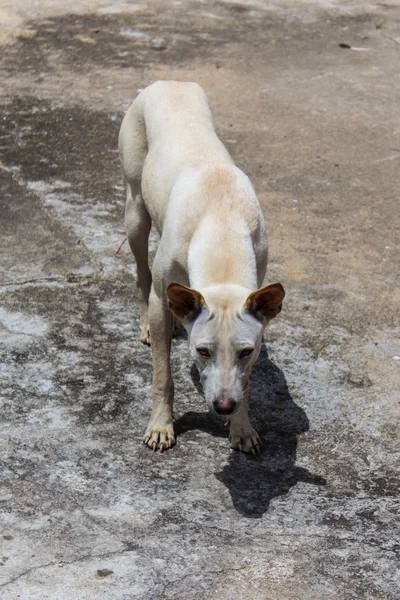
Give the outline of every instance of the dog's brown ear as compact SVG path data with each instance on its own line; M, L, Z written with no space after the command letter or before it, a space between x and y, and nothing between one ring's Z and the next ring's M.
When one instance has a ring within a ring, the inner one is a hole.
M248 296L244 306L245 310L261 321L267 320L268 321L277 316L281 310L282 306L282 302L285 296L285 292L281 283L274 283L253 292Z
M188 320L194 320L206 305L206 303L200 292L175 282L171 282L167 287L166 292L168 299L169 308L174 315L178 317L181 321Z

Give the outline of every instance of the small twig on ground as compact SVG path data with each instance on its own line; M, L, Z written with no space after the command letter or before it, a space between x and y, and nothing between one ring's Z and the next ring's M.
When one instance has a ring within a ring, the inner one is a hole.
M384 33L383 35L387 38L394 42L395 43L399 45L400 45L400 41L397 39L388 34Z
M120 244L115 252L114 251L114 256L118 254L120 251L125 242L126 242L127 238L126 236L123 241Z

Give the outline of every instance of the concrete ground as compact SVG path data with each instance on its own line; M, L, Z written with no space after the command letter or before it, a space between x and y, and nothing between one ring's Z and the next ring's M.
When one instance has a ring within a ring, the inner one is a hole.
M0 0L1 190L0 387L1 413L1 600L193 599L304 600L396 599L400 596L397 555L400 546L398 535L399 314L400 4L343 1L149 1L112 3L102 0L54 1ZM114 252L124 237L123 220L124 189L115 146L122 116L139 89L157 79L197 80L208 94L219 134L240 167L251 177L266 214L270 242L269 282L281 280L288 292L283 312L268 329L265 347L251 379L252 416L263 440L263 453L256 458L231 451L223 425L208 414L183 340L174 341L173 360L176 384L177 446L163 455L152 453L141 443L151 404L151 350L140 344L134 270L127 245L114 257Z

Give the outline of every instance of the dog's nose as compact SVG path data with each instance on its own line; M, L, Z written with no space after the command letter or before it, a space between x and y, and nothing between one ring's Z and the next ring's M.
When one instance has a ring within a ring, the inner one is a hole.
M216 398L213 403L215 411L219 414L223 415L227 415L232 414L236 406L236 404L232 399L226 398Z

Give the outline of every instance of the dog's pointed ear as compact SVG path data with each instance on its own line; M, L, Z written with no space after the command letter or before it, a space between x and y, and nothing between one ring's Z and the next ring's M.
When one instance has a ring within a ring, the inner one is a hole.
M179 283L171 282L167 287L166 292L168 299L168 306L172 313L182 321L186 320L191 321L196 318L206 305L206 303L201 293L193 289L180 284Z
M245 302L244 309L259 320L264 321L268 321L277 316L281 310L282 306L282 302L285 296L285 291L281 283L275 283L266 286L255 291L250 294Z

